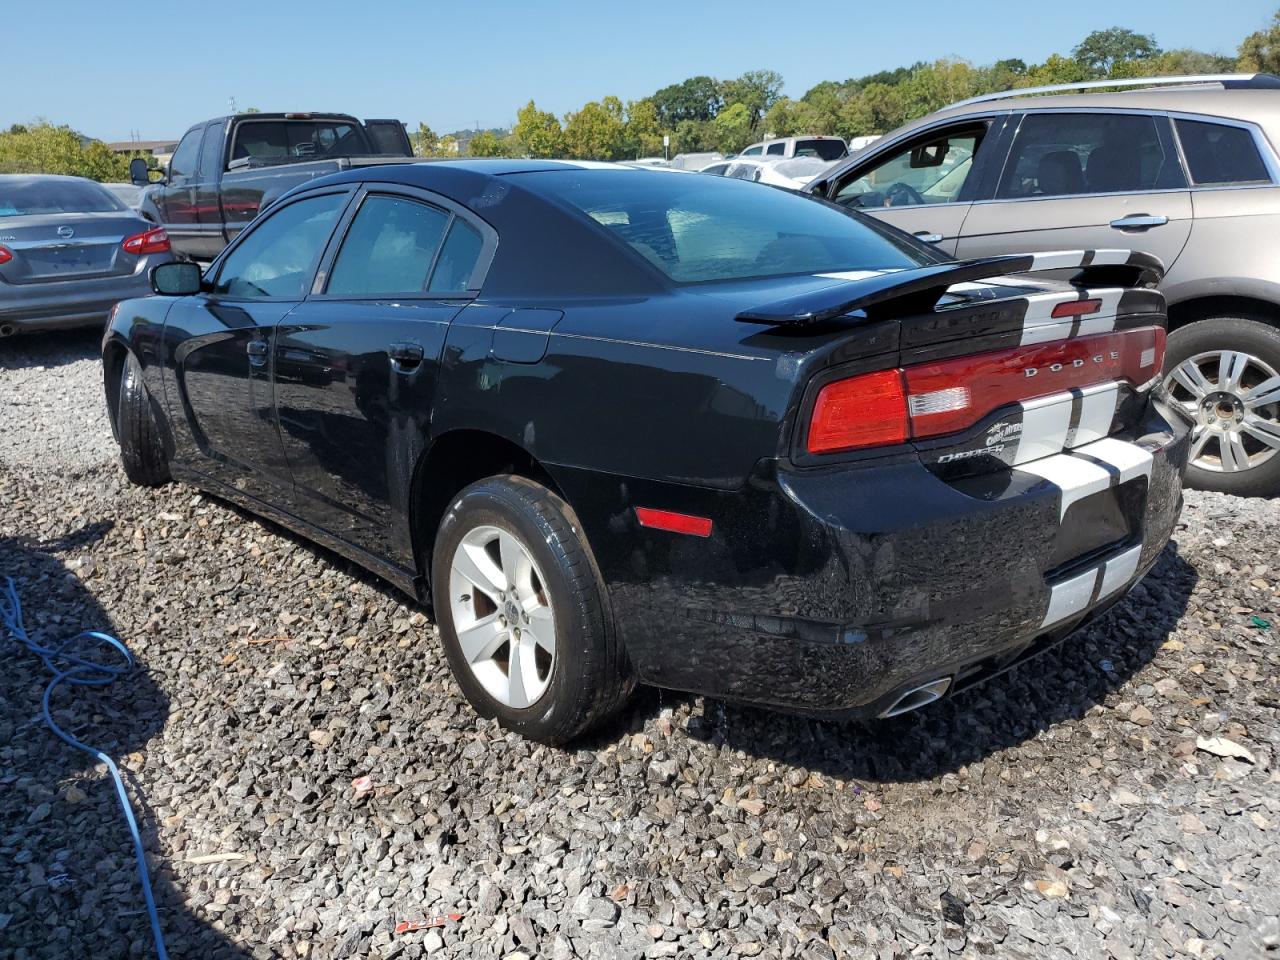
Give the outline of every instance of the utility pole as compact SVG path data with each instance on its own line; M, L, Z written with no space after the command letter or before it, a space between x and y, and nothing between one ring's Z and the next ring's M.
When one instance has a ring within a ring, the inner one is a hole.
M237 111L236 106L236 99L234 95L229 97L230 113L234 115Z

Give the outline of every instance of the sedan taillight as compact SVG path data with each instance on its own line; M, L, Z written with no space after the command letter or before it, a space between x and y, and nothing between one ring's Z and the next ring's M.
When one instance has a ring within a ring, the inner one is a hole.
M1140 387L1158 376L1163 364L1166 334L1163 327L1146 327L989 352L854 376L827 384L818 393L811 416L806 445L810 454L823 454L904 443L907 439L937 437L967 429L1002 406L1108 382L1127 381Z
M0 244L0 266L12 260L13 256L12 252L7 248Z
M126 238L122 243L122 248L128 253L139 255L170 252L171 246L166 231L161 227L156 227L145 232Z

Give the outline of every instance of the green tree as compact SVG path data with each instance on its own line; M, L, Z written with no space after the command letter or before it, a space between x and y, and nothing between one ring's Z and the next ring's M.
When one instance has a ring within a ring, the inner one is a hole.
M908 107L902 84L892 85L872 82L846 103L841 112L839 134L846 137L882 134L903 124L908 118Z
M459 152L459 145L456 136L452 134L447 134L439 139L438 144L438 152L440 156L457 156Z
M625 111L624 134L626 155L637 157L663 155L663 134L656 106L652 98L644 98L640 100L627 102Z
M1247 36L1238 47L1238 67L1241 71L1280 74L1280 12L1277 12L1266 27Z
M1156 57L1162 52L1153 35L1143 35L1123 27L1113 27L1105 30L1095 31L1084 38L1072 51L1073 59L1084 65L1094 76L1103 77L1110 76L1117 65L1130 61L1144 61Z
M980 74L966 61L942 59L928 65L917 68L908 79L899 86L903 94L908 115L914 118L976 95L979 89Z
M478 133L469 140L468 149L469 155L475 157L500 157L509 155L509 147L504 138L500 138L492 131L486 130Z
M566 151L570 157L581 159L612 160L621 157L625 150L625 132L622 103L617 97L607 96L600 102L592 101L587 103L579 111L565 115L564 138Z
M1042 64L1030 67L1014 86L1025 87L1072 83L1093 79L1094 75L1089 67L1076 60L1054 53Z
M723 153L735 153L741 150L753 140L753 128L751 112L747 106L740 102L734 102L724 107L710 123L712 141L715 148Z
M713 78L706 76L695 76L679 83L670 85L659 90L652 96L662 127L675 129L683 120L706 121L714 117L723 104L719 85Z
M564 151L564 132L555 114L537 109L535 102L531 99L526 105L517 112L517 121L512 131L512 135L524 155L537 158L552 158L562 156Z
M425 157L437 156L439 141L437 135L424 123L420 122L416 132L410 137L415 155Z
M720 87L725 110L732 104L741 104L747 109L751 130L755 130L763 116L778 99L783 85L783 79L777 72L769 70L756 70L747 72L735 79L724 82Z
M100 141L88 141L68 126L54 126L44 120L30 125L14 125L7 133L0 133L0 173L46 173L89 177L101 181L122 181L127 179L129 156L115 155Z
M702 152L715 149L710 120L703 121L687 119L679 122L672 133L672 154Z

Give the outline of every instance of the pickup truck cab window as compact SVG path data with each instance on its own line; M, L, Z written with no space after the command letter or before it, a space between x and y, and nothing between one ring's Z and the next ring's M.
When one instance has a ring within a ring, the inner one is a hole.
M451 216L448 212L421 202L398 196L370 195L365 199L350 226L332 268L326 293L331 296L358 298L400 294L409 296L424 293Z
M915 141L870 167L856 170L850 178L836 185L831 197L836 203L856 208L898 207L950 203L957 199L972 169L975 155L986 131L986 126L971 126L931 133L927 138Z
M301 299L309 288L316 263L348 198L347 193L335 193L305 198L276 209L250 233L229 253L219 269L213 292L218 295L239 299L284 298Z
M1175 122L1178 135L1192 180L1197 186L1260 183L1270 183L1271 179L1251 131L1243 127L1177 118Z
M1015 139L996 195L1000 199L1019 199L1039 197L1142 192L1187 186L1176 156L1167 148L1157 124L1168 124L1166 117L1138 114L1080 113L1031 113L1023 120Z
M200 176L203 181L215 180L223 168L224 159L223 155L224 123L220 121L210 124L206 129L200 156Z
M372 153L362 130L353 123L336 120L273 120L269 121L244 121L238 127L231 160L270 161L292 159L366 155Z
M190 131L183 137L170 160L168 172L168 182L172 185L182 183L195 176L203 128L199 127Z

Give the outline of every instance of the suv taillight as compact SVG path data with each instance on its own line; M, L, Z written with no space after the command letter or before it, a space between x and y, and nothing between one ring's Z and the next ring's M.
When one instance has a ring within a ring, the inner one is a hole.
M823 454L903 443L910 438L936 437L966 429L1004 405L1120 380L1143 386L1158 376L1163 364L1166 334L1163 327L1145 327L911 365L904 368L859 375L827 384L818 392L809 426L806 448L810 454Z
M123 249L131 254L140 255L169 252L171 248L169 239L164 229L160 227L156 227L145 232L126 238L121 244Z

